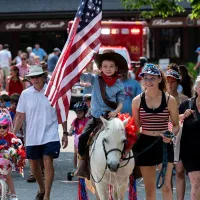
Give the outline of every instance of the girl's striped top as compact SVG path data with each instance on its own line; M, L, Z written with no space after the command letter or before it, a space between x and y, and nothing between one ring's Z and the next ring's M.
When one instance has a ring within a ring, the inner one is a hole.
M152 109L148 108L145 99L145 93L142 93L141 98L141 102L139 111L140 121L142 129L142 130L151 131L163 131L168 130L169 115L169 111L167 106L169 98L169 96L166 102L166 97L164 92L162 92L162 99L161 104L158 108L154 109Z

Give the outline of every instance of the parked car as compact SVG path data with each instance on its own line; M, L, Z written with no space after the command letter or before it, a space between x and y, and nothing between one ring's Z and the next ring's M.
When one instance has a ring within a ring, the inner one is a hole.
M83 91L84 87L80 85L80 82L78 82L72 87L71 100L71 105L72 105L78 102L83 100Z

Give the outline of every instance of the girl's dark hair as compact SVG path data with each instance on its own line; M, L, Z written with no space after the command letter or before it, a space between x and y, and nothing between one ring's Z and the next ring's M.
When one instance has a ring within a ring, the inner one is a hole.
M8 95L4 94L3 93L0 97L0 101L1 100L5 102L9 102L10 101L10 97Z
M11 69L15 71L16 72L18 73L16 74L18 79L19 80L20 80L19 75L20 77L19 72L19 70L17 66L11 66Z
M17 73L17 77L19 80L19 70L15 70Z
M162 70L161 70L159 65L154 65L160 70L161 76L160 77L162 78L161 82L159 84L159 90L164 91L162 92L166 92L167 91L166 86L166 78Z
M181 76L181 78L180 83L183 88L183 94L189 97L190 99L192 96L192 86L193 84L192 79L188 72L187 67L184 65L180 65L179 68L179 72Z
M161 78L162 78L161 82L159 84L159 89L164 92L166 92L167 91L166 86L166 78L163 72L160 70L161 74Z
M18 103L20 96L18 93L15 93L10 96L10 101L16 103Z
M178 65L174 64L176 63L171 63L167 68L168 70L171 69L179 73L179 69Z
M171 63L167 68L169 71L170 69L175 71L179 73L180 74L178 65L174 63ZM179 79L178 79L175 80L178 82L179 85L180 81Z

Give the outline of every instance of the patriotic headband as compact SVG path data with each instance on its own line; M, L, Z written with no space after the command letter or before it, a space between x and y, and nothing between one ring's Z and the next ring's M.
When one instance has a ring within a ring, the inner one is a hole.
M139 75L139 77L143 77L145 75L143 74L148 74L152 75L161 76L161 72L160 71L157 67L156 65L148 63L149 64L145 64L145 65L142 70L142 71Z
M166 77L170 77L174 78L178 80L180 80L180 74L176 71L172 69L171 69L167 71L165 75Z

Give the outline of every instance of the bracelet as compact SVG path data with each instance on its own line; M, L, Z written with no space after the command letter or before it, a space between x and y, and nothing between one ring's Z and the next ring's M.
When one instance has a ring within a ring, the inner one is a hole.
M68 136L70 134L67 132L63 132L63 136L64 135Z

